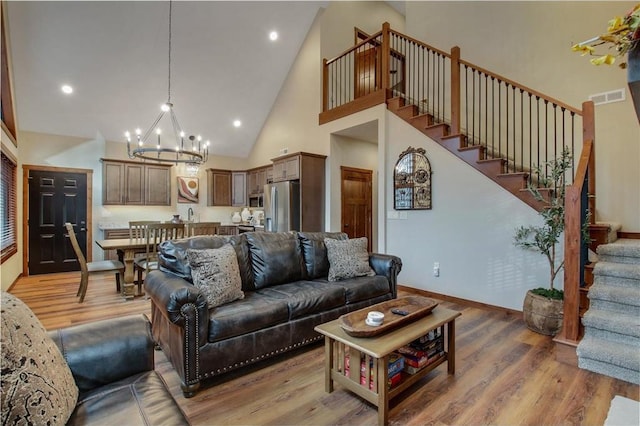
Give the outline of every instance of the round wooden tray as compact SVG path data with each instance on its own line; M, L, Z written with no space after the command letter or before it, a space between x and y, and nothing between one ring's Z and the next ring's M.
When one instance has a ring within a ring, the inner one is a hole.
M355 337L372 337L400 326L408 322L413 321L429 314L438 304L435 300L420 296L409 296L387 301L343 315L339 318L341 328L349 335ZM385 317L382 325L378 326L370 326L365 323L369 311L378 311L384 313ZM391 312L394 307L409 312L405 317Z

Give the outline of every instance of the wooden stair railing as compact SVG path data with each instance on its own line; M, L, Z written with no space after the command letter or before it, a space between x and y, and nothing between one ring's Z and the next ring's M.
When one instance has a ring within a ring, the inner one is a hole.
M587 124L593 121L593 109L581 110L491 71L484 69L461 58L460 49L456 46L448 53L391 29L388 23L384 23L381 31L367 38L331 60L323 60L323 109L319 117L320 125L401 96L405 103L405 109L397 111L400 116L408 120L419 122L424 118L426 125L446 125L445 135L459 140L458 148L463 150L478 146L480 169L495 169L497 163L504 176L490 177L507 189L511 187L516 195L529 184L536 184L536 177L530 174L534 167L558 156L566 146L575 158L571 172L575 172L576 149L585 138L580 136ZM492 164L484 164L482 160L495 160ZM525 197L519 197L530 204Z

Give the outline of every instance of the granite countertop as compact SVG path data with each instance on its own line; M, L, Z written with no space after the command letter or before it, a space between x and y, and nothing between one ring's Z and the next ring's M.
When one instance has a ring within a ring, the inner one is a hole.
M129 227L128 221L127 223L111 222L99 222L98 225L98 229L102 230L117 229L128 229Z
M98 230L122 229L129 229L129 223L114 222L98 222ZM251 225L247 223L240 223L222 222L220 226L253 226L257 229L262 229L265 227L262 225Z

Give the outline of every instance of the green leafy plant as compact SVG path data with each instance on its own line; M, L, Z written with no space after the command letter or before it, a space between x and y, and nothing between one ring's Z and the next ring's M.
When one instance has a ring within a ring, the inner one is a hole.
M537 200L547 203L540 213L543 221L542 225L521 226L517 228L514 238L514 243L517 247L538 252L545 256L548 260L550 271L549 289L540 288L535 290L534 293L555 299L563 299L563 290L554 289L554 282L557 275L564 266L564 259L558 260L557 245L564 230L565 206L566 175L572 166L572 154L566 146L560 156L541 165L536 166L534 170L538 177L538 185L551 190L549 200L545 200L539 188L529 184L528 189Z

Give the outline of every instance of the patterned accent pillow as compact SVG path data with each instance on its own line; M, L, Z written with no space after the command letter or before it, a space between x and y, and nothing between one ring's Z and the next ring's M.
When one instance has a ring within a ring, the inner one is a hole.
M369 265L369 254L367 250L368 241L366 237L343 240L338 240L330 238L325 238L324 242L326 246L329 265L328 281L336 281L361 276L372 276L376 274Z
M2 424L41 424L64 425L74 411L78 397L78 389L69 367L59 349L30 309L19 299L8 293L2 291L1 302L1 336L2 358L0 386L1 390L1 414Z
M197 287L205 294L210 308L219 306L245 297L241 287L242 286L236 252L234 248L228 243L219 248L199 250L193 249L187 249L187 259L191 269L191 273L194 285Z

